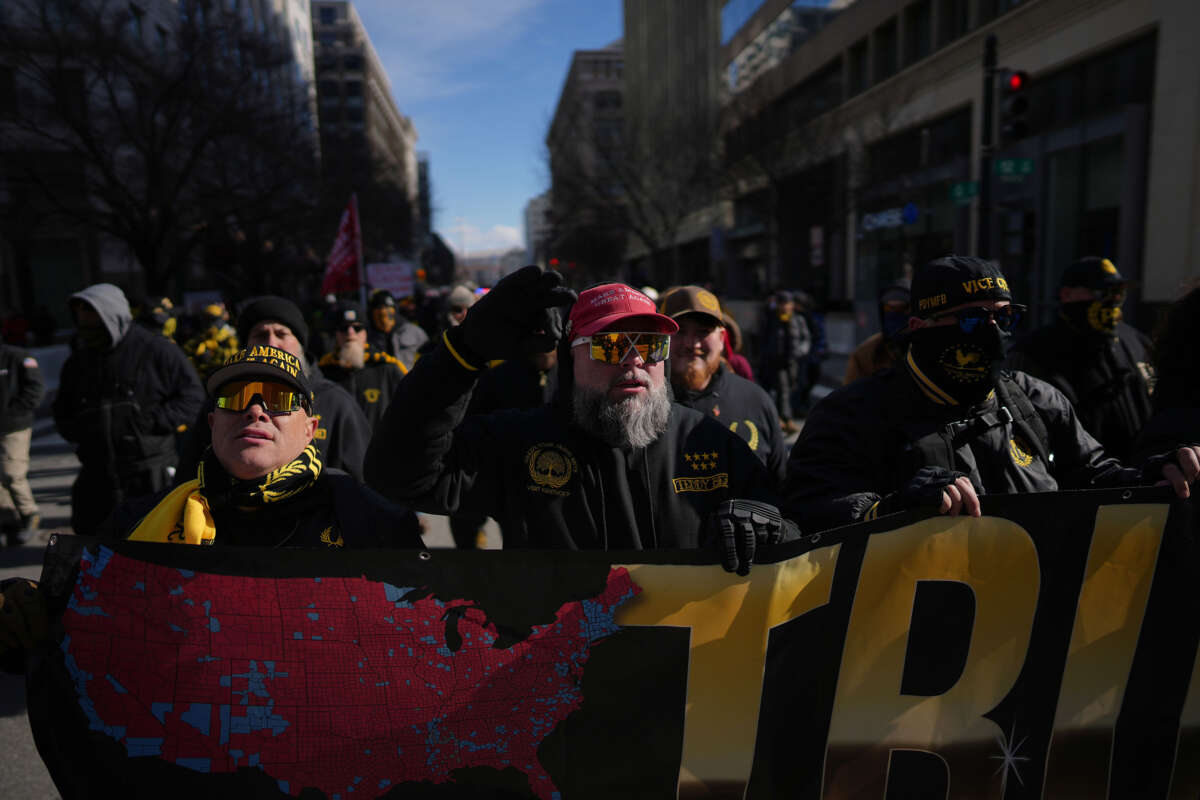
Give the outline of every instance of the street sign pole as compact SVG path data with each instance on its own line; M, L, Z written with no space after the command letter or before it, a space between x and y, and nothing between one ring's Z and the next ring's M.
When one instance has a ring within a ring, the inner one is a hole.
M989 259L991 246L991 215L993 142L994 132L994 83L997 61L997 39L993 33L986 38L983 62L984 73L983 86L979 180L979 193L976 248L976 256Z

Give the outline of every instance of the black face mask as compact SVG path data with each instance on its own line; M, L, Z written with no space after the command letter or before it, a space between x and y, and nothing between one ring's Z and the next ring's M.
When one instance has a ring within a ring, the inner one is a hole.
M1078 331L1095 335L1111 337L1115 335L1116 328L1123 315L1120 301L1101 299L1090 301L1081 301L1061 304L1061 313L1071 326Z
M98 326L79 326L77 330L78 340L81 346L87 349L94 350L105 349L112 343L107 330L102 324Z
M940 389L962 405L973 405L985 399L994 388L1003 362L1007 355L1011 334L1000 330L995 324L980 324L971 334L965 334L957 324L919 329L911 333L911 355L921 372Z

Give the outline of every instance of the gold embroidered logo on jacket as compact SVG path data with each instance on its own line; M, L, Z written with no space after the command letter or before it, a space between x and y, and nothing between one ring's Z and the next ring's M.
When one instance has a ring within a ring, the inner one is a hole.
M526 452L525 461L533 484L527 488L531 491L539 491L545 493L565 496L568 492L562 491L579 468L575 458L568 449L557 443L543 442L533 446Z

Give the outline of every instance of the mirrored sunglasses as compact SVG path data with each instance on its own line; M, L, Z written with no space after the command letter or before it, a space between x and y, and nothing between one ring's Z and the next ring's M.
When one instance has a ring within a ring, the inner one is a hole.
M1022 305L1012 304L999 308L971 307L940 315L934 315L934 319L946 316L956 316L958 326L963 333L969 334L975 331L979 325L990 319L995 321L998 328L1003 331L1010 331L1016 328L1023 317L1026 307Z
M240 412L257 403L272 415L286 414L309 408L308 400L303 393L288 385L269 381L235 381L220 387L216 393L216 407L224 410Z
M643 362L651 364L667 360L670 348L670 335L656 332L606 332L578 338L572 341L572 347L584 343L590 343L589 353L592 360L612 365L618 365L624 362L631 351L635 351Z

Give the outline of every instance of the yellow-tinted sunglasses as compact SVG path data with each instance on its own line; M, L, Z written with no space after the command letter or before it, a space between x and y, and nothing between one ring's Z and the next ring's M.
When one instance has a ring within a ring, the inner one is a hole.
M216 407L225 410L240 412L257 402L271 415L287 414L301 409L309 410L308 399L305 394L288 385L269 381L236 381L225 384L216 391Z
M590 343L589 352L592 360L612 365L619 365L627 358L631 350L635 350L643 362L651 364L667 360L670 348L670 335L656 332L603 332L587 337L581 337L572 341L572 347L584 343Z

